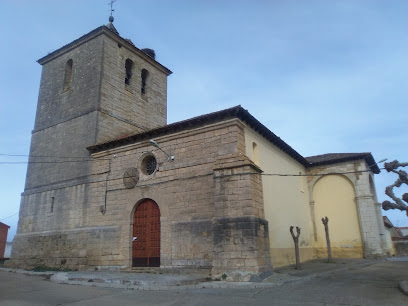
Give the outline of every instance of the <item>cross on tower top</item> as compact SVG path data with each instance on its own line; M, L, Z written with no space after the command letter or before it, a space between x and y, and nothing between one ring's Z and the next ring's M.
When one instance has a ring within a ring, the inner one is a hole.
M110 8L111 13L109 17L109 21L112 22L114 21L113 13L114 11L113 7L113 3L117 1L116 0L112 0L109 2Z

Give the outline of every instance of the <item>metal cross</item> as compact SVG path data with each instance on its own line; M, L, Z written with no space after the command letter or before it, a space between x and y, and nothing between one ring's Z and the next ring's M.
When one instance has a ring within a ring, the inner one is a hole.
M114 11L113 7L113 3L117 1L116 0L112 0L109 2L111 13L111 17Z

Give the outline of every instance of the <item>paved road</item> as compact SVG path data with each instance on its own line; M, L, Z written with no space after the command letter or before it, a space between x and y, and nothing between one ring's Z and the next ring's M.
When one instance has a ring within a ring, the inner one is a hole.
M403 295L398 289L398 282L402 280L408 280L408 262L380 262L374 265L356 268L351 270L334 272L313 278L261 289L197 289L191 290L176 289L164 291L143 291L58 284L52 283L44 277L20 274L0 271L0 305L113 305L117 306L124 305L255 305L408 305L408 296Z

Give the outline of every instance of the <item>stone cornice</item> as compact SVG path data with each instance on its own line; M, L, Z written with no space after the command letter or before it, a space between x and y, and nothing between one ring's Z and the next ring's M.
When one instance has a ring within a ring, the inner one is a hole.
M241 153L235 153L237 154L233 154L221 156L217 159L213 169L214 171L218 171L228 169L232 169L244 167L248 166L257 172L261 173L264 172L245 155Z
M154 137L155 141L159 143L165 143L182 138L192 136L199 134L233 126L237 126L243 130L244 124L238 119L232 119L227 121L219 122L215 123L189 130L182 131L157 137ZM146 134L146 137L144 137L139 141L131 144L125 145L118 147L97 152L91 154L95 159L119 153L125 152L143 147L150 146L149 141L151 138L149 134Z
M43 65L56 58L99 36L101 35L105 35L109 37L128 49L133 52L144 60L148 62L161 71L167 75L170 75L172 72L167 68L145 53L125 39L115 33L106 26L101 26L88 33L66 45L56 50L41 58L37 62L42 65Z

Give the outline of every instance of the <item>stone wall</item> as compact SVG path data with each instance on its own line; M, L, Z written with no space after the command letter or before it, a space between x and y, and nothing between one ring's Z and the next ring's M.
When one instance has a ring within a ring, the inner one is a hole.
M395 250L395 255L398 256L408 256L408 241L393 241L393 245Z
M213 219L213 230L214 256L212 270L212 275L214 279L221 279L231 281L249 281L254 275L258 275L271 269L270 259L268 222L263 218L251 216L246 216L242 217L222 217Z
M248 281L253 274L259 274L271 268L270 262L269 235L268 223L264 217L262 185L261 170L243 154L237 153L219 157L214 167L215 181L215 188L214 193L216 212L216 216L213 220L213 232L214 254L212 273L214 278L221 278L236 281Z
M90 175L90 166L83 160L90 157L86 147L121 136L135 133L166 124L167 108L167 70L142 52L132 47L121 45L117 37L109 31L104 35L97 35L82 42L78 41L72 48L63 48L50 58L39 61L43 66L35 124L31 142L30 155L26 183L26 190L44 186L50 190L52 184L69 180L76 180ZM129 85L125 84L125 59L130 57L135 63L133 77L134 82ZM141 72L143 68L150 71L145 95L141 93ZM70 86L65 86L66 63L72 59L72 72ZM66 159L67 155L77 158Z
M151 146L148 141L141 142L115 149L95 154L95 161L93 171L95 181L101 181L92 185L90 199L91 210L89 222L89 226L121 226L121 253L123 257L123 264L130 265L131 259L131 236L133 217L133 213L138 202L146 198L152 199L158 204L161 214L161 266L177 266L182 264L194 266L208 266L211 259L213 246L211 229L212 219L215 215L213 167L218 156L238 152L243 140L242 129L237 121L226 122L155 138L163 150L175 156L175 160L169 162L165 154ZM133 167L139 168L139 181L133 189L126 189L123 184L123 175L126 169ZM141 168L141 162L146 154L153 154L158 162L158 169L151 175L142 174ZM105 215L100 212L100 206L106 207ZM198 235L191 235L192 231Z
M212 221L207 219L208 220L196 220L181 222L172 222L171 230L172 232L172 266L175 267L179 266L188 267L197 267L199 268L212 267L213 263L213 250L212 246L213 242L213 234Z
M100 85L103 67L102 63L103 57L103 36L99 36L95 38L46 62L39 62L43 65L42 70L36 117L34 130L36 131L44 129L96 110L98 104L100 91ZM71 58L73 62L72 69L71 84L69 88L64 88L64 83L66 64Z
M150 129L167 124L167 74L161 69L146 60L147 56L142 53L126 47L110 37L105 37L103 46L104 50L104 57L103 62L104 68L102 77L100 106L102 112L112 117L120 127L112 130L110 124L105 121L110 119L105 116L99 118L98 137L97 142L103 142L112 139L112 138ZM129 84L125 84L125 63L128 58L133 62L132 73ZM147 69L149 74L144 94L141 89L142 83L141 73L142 69Z
M28 269L32 269L36 267L48 267L60 269L85 269L91 266L115 267L121 264L117 259L118 255L118 240L119 242L118 228L114 227L98 227L96 228L84 228L56 231L46 231L39 233L31 233L21 234L13 241L12 256L12 260L7 262L7 267L15 267Z
M89 184L79 184L72 186L67 186L37 193L23 194L21 201L21 206L17 237L21 234L30 233L38 233L46 231L58 230L58 231L83 227L87 226L88 219L87 210L89 207L88 199L89 193Z
M69 179L75 183L80 182L83 178L91 174L92 161L89 153L85 148L94 143L96 127L96 112L93 112L36 132L32 133L29 162L27 171L25 191L30 193L45 190L49 190L55 188L57 183L66 183Z
M50 61L42 62L42 72L35 124L31 140L30 155L27 173L25 189L44 186L50 188L50 184L71 179L76 179L90 174L90 168L86 163L74 162L68 163L67 156L73 156L77 159L69 159L72 161L91 157L85 147L95 143L97 124L97 116L96 112L99 100L102 65L103 40L101 36L89 41L74 49L64 53ZM68 88L64 87L64 83L66 64L69 59L73 61L72 69L71 84Z
M10 265L25 267L36 265L55 266L61 259L70 267L117 265L130 255L118 255L122 236L121 228L115 230L114 243L105 243L92 233L106 227L104 223L112 224L111 220L99 223L95 215L100 214L99 202L95 211L91 205L92 201L101 201L102 205L116 198L114 181L109 184L111 189L106 190L107 182L103 177L102 188L92 177L92 159L86 147L126 134L131 134L166 123L166 91L168 70L137 49L127 44L120 46L120 39L109 30L102 27L45 57L39 61L43 68L34 130L32 136L25 190L22 196L18 229ZM134 80L130 87L124 84L125 68L124 60L130 57L136 62ZM140 72L142 68L148 69L150 73L145 94L141 95L141 85ZM67 86L67 63L72 59L72 74ZM76 240L89 241L88 246L83 247L74 245ZM95 199L90 198L90 183L96 186L92 191ZM88 231L91 223L94 230ZM82 233L73 232L74 228Z
M37 266L42 266L55 267L58 261L63 259L72 267L76 264L81 268L84 264L84 251L89 247L80 245L84 239L81 235L87 235L87 230L81 231L81 229L87 228L88 218L87 214L89 205L88 201L89 191L89 184L77 184L73 186L67 186L34 193L26 193L22 195L19 220L17 233L13 241L12 258L8 263L9 265L23 268L31 268Z
M121 264L129 266L131 262L131 238L133 214L138 203L144 199L152 199L158 204L161 214L161 266L219 267L214 271L214 276L226 273L236 279L232 271L245 271L249 273L239 278L242 279L256 273L260 273L270 267L269 252L268 224L263 218L262 180L258 174L260 170L243 154L244 134L242 124L238 119L232 120L155 138L163 150L175 156L174 161L168 161L166 155L154 148L146 141L94 154L94 180L100 182L92 184L90 199L91 203L90 226L117 226L121 230L120 253L123 260ZM139 181L133 189L126 189L123 184L123 173L130 167L139 168ZM141 170L141 159L151 153L157 158L158 168L153 175L145 175ZM100 207L107 207L104 215L100 211Z

